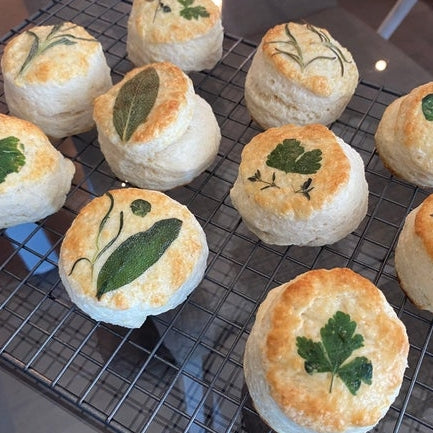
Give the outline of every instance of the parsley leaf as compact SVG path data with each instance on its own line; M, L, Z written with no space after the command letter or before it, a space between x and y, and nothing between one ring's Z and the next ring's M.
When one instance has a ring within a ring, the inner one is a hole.
M8 137L0 139L0 183L3 183L8 175L12 173L18 173L25 164L25 160L24 149L22 144L17 137L12 136L8 136Z
M292 138L290 139L284 139L283 142L278 144L272 152L268 155L266 163L269 166L283 171L287 173L314 174L321 168L322 152L319 148L314 150L305 152L304 148L298 140Z
M199 5L199 6L192 7L191 5L193 4L195 0L178 0L178 1L183 7L184 8L180 10L180 15L184 18L188 20L196 19L197 20L201 17L209 17L210 15L209 13L204 6Z
M362 347L364 339L361 334L355 334L356 322L352 321L349 315L338 310L323 328L320 331L322 342L315 342L305 337L297 337L296 343L298 350L298 354L305 360L304 367L308 374L331 372L331 381L329 391L331 393L334 379L337 375L345 384L351 393L355 396L363 382L369 385L372 383L373 367L371 361L364 357L357 357L344 364L345 361L351 356L353 351Z

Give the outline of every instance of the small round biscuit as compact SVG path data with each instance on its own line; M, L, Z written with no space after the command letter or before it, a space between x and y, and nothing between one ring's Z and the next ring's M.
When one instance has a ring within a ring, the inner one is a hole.
M30 222L35 222L58 211L64 204L75 170L74 164L54 148L46 136L38 127L27 121L0 113L0 229Z
M191 212L184 206L160 192L133 188L127 188L110 191L93 200L82 209L67 232L61 246L59 261L59 273L65 288L71 299L77 306L94 319L130 328L138 328L143 324L147 316L159 314L175 307L186 299L203 278L208 254L208 248L204 231Z
M375 136L376 148L383 163L393 174L416 185L423 187L433 187L433 81L413 89L410 93L395 100L386 108L380 121Z
M336 242L357 228L366 214L368 201L368 186L365 178L364 165L359 154L325 126L319 123L305 126L287 125L277 128L272 128L254 137L243 149L238 176L230 192L232 203L238 211L247 227L263 241L270 244L319 246Z
M30 121L38 126L50 137L59 138L87 131L94 126L92 115L94 98L107 90L112 84L110 72L100 43L83 28L70 22L49 26L37 26L15 37L6 46L1 62L4 81L5 98L11 114Z
M128 57L136 67L150 63L167 61L175 64L186 72L213 68L220 59L222 55L223 32L220 9L210 0L194 0L186 2L177 0L164 0L164 2L156 0L134 0L128 22L127 47Z
M395 249L395 269L401 286L404 291L412 302L419 308L433 312L433 283L432 279L433 265L433 195L430 195L416 208L412 210L406 218Z
M409 344L404 324L400 321L380 290L367 279L346 268L336 268L331 270L320 269L307 272L270 291L258 310L254 325L246 343L244 358L245 379L255 408L266 423L278 433L362 433L371 430L386 413L399 393L407 363Z
M265 34L254 56L246 77L245 88L245 96L246 104L252 118L265 129L291 123L302 125L312 123L330 124L340 116L353 95L358 82L358 70L350 52L333 39L327 30L315 27L309 24L288 23L275 26Z
M95 102L94 113L101 150L114 174L120 179L142 188L164 191L188 183L210 166L217 154L221 137L220 129L210 106L205 100L195 93L192 81L181 69L170 63L164 62L152 64L130 71L125 78L106 93L98 97Z

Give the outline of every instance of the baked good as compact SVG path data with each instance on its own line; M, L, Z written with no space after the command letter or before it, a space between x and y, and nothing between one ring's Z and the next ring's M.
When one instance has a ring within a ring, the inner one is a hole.
M216 119L209 104L195 93L192 81L181 69L171 63L163 62L148 65L134 69L127 74L124 79L107 92L96 99L94 109L94 117L96 122L101 150L115 175L120 179L142 188L157 190L166 190L188 183L206 169L213 161L218 151L221 135Z
M293 432L312 433L360 433L369 431L383 417L398 394L406 367L409 345L404 324L400 321L380 290L364 277L346 268L337 268L329 270L321 269L307 272L270 291L258 310L254 324L246 343L244 358L244 370L246 383L257 412L272 429L279 433Z
M406 218L395 249L395 268L401 287L413 303L419 308L433 312L433 283L432 279L433 265L433 195L430 195L417 207L410 212Z
M127 45L128 58L138 67L150 63L167 61L175 64L187 72L213 68L222 56L223 31L220 10L212 0L151 0L134 0L128 22Z
M406 95L395 100L386 108L380 121L375 135L376 149L385 167L397 176L414 184L423 187L433 187L433 82L429 82L414 89Z
M110 191L87 204L80 212L68 230L61 246L59 261L59 273L64 286L72 301L94 319L130 328L138 328L143 324L147 316L159 314L175 307L183 301L201 281L205 270L208 252L205 234L197 220L187 208L161 192L131 188L125 188Z
M59 138L87 131L94 126L92 115L94 98L111 87L112 83L109 69L100 43L83 28L70 22L65 22L54 25L34 27L15 37L6 45L1 62L4 80L4 88L6 101L11 114L30 121L38 126L50 137Z
M240 214L246 226L263 241L270 244L285 245L302 245L317 246L336 242L357 228L367 213L368 191L363 162L359 154L325 126L320 124L312 124L303 126L287 125L277 128L271 128L253 138L243 149L237 178L230 192L230 196L233 204Z
M0 114L0 228L11 227L22 223L35 222L58 211L64 204L75 170L73 163L56 150L42 131L30 122L11 116Z
M291 123L302 125L312 123L330 124L340 116L351 98L358 83L358 70L350 52L339 44L326 30L307 24L300 24L291 22L273 27L263 37L254 56L246 77L245 88L245 101L251 116L259 125L265 129Z

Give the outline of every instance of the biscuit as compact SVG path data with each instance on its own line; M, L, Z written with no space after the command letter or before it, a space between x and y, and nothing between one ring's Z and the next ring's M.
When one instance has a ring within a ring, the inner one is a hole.
M206 266L208 251L205 234L197 220L187 208L161 192L131 188L110 191L93 200L82 209L68 230L61 246L59 261L59 273L64 286L72 301L93 319L130 328L138 328L143 324L147 316L159 314L175 307L182 302L202 280Z
M412 302L419 308L433 312L433 284L432 280L433 264L433 195L430 195L416 208L412 210L406 218L395 249L395 269L401 286L404 291Z
M188 183L210 166L217 154L221 137L219 126L209 104L195 93L192 81L181 69L170 63L165 62L152 64L131 70L123 80L95 101L94 113L101 150L114 174L121 180L142 188L164 191Z
M35 222L58 211L63 205L71 186L72 178L75 172L74 164L54 148L46 136L38 127L27 121L0 113L0 229L30 222Z
M368 187L365 177L364 164L359 154L325 126L319 123L305 126L287 125L277 128L271 128L253 138L243 149L238 175L230 194L233 205L239 212L246 226L263 241L270 244L285 245L302 245L317 246L336 242L357 228L367 213Z
M346 268L337 268L329 270L320 269L304 273L291 281L271 290L258 310L254 324L246 343L244 358L245 379L255 408L266 423L278 433L294 432L305 433L361 433L371 430L385 414L399 393L407 363L409 344L404 324L400 321L380 290L365 278Z
M175 64L186 72L213 68L220 59L222 55L223 32L220 9L210 0L167 0L163 2L155 0L134 0L128 22L127 51L129 59L138 67L150 63L167 61Z
M358 70L350 52L339 44L326 30L307 24L288 23L275 26L266 33L257 49L247 74L245 85L245 102L252 118L265 129L291 123L301 125L313 123L321 123L327 125L335 121L341 114L353 95L358 83Z
M4 88L6 101L11 114L30 121L38 126L50 137L59 138L87 131L94 126L92 115L94 98L110 88L112 83L109 69L100 43L83 28L70 22L49 26L41 26L35 27L13 38L6 46L1 62L4 80Z
M414 184L423 187L433 187L433 82L429 82L414 89L406 95L395 100L386 108L380 121L375 135L376 149L385 167L397 176Z

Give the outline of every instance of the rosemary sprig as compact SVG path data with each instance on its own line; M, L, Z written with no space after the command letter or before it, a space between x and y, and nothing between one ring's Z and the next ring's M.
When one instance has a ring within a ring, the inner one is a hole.
M327 35L322 31L310 24L307 24L307 28L311 31L318 35L322 43L335 54L337 59L340 63L341 75L342 77L344 74L344 63L351 63L351 61L346 58L340 48L333 44L330 39L328 35Z
M303 72L309 65L318 60L332 60L330 61L338 60L339 63L342 77L344 74L344 62L351 63L337 46L331 42L329 37L326 34L310 24L307 24L307 28L318 36L322 44L331 51L336 56L317 56L307 61L304 60L302 49L296 38L291 32L287 23L285 26L285 32L289 40L275 41L268 42L274 44L276 43L288 45L294 49L295 53L281 49L277 47L272 55L283 55L287 56L296 62Z
M274 187L279 189L280 187L275 183L276 177L275 171L272 175L272 181L270 182L266 181L262 179L260 170L258 168L256 172L253 176L252 176L247 179L252 182L258 182L263 183L266 185L261 188L261 190L269 189L268 188Z
M84 38L78 37L70 33L66 33L78 26L73 25L60 32L64 23L60 23L53 26L50 32L43 41L41 40L37 34L30 30L25 32L33 38L32 45L27 56L18 73L19 76L26 70L34 59L50 49L58 45L75 45L79 39L80 40L91 42L96 42L95 39Z
M309 201L311 198L311 197L309 193L315 188L311 186L312 180L312 178L308 178L300 187L299 189L294 192L303 194Z

